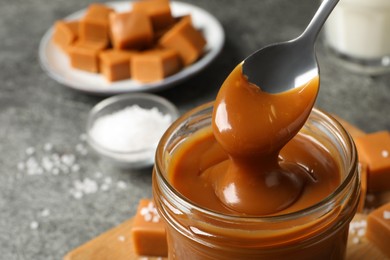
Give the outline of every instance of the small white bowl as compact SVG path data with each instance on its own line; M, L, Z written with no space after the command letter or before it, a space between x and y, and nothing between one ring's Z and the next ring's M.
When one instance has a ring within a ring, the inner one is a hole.
M179 117L179 113L176 107L169 101L157 95L142 93L136 93L132 94L122 94L105 99L94 106L90 112L88 117L86 130L88 143L101 157L113 164L121 168L131 169L142 168L153 165L154 162L155 152L159 139L151 143L145 143L142 148L138 149L129 148L129 150L117 149L104 145L102 141L96 140L96 136L92 132L96 122L103 117L112 115L117 112L121 111L128 107L136 105L144 109L148 109L157 108L159 112L165 115L170 115L171 121L168 123L170 124ZM115 136L116 139L121 137ZM151 142L149 141L145 140L145 142Z

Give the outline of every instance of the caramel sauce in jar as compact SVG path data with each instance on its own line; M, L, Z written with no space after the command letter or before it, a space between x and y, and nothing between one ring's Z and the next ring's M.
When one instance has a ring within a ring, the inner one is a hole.
M263 93L258 87L250 84L242 75L240 64L227 79L221 88L215 102L203 105L185 114L170 127L161 140L157 150L153 178L153 193L157 209L167 225L169 259L344 259L349 223L355 213L360 190L356 151L352 140L339 123L323 112L312 108L318 91L318 77L306 85L278 95Z

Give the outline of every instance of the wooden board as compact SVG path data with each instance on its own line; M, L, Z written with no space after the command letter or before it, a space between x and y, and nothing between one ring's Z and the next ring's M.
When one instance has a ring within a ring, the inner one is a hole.
M64 260L113 260L111 259L120 260L135 260L140 258L133 252L131 237L130 235L133 224L133 218L128 220L116 227L106 232L68 253L64 258ZM373 245L363 236L359 238L359 243L356 243L356 234L350 234L347 249L347 260L383 260L387 258ZM359 221L364 220L366 216L358 213L353 221ZM156 260L162 258L149 257L148 260Z

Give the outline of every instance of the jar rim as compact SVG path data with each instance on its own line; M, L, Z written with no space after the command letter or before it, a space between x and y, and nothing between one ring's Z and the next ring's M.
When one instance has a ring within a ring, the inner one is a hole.
M211 216L214 218L222 219L230 221L237 221L246 222L244 221L274 222L292 220L302 217L304 215L309 215L327 207L332 204L333 199L338 197L342 193L352 180L357 169L357 155L355 144L350 134L345 129L342 124L329 114L317 108L313 108L309 117L315 115L325 120L326 125L331 125L339 131L339 135L344 137L345 141L345 146L350 152L347 169L348 173L335 190L329 195L320 201L308 207L293 212L276 215L256 216L248 216L229 214L220 212L200 206L183 195L176 189L171 184L163 174L162 168L163 162L162 160L163 156L158 156L158 154L163 155L167 142L172 135L173 131L177 129L182 123L193 115L203 110L209 109L213 107L214 101L210 101L193 109L184 114L169 127L162 137L158 145L156 152L155 164L154 166L157 177L175 198L176 201L186 208L197 211L203 214Z

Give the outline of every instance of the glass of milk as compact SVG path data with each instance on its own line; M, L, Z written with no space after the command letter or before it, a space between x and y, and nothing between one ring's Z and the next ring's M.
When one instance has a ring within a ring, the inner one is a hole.
M340 0L325 24L324 30L325 36L325 42L328 49L344 65L353 71L371 75L377 75L390 72L390 0Z

